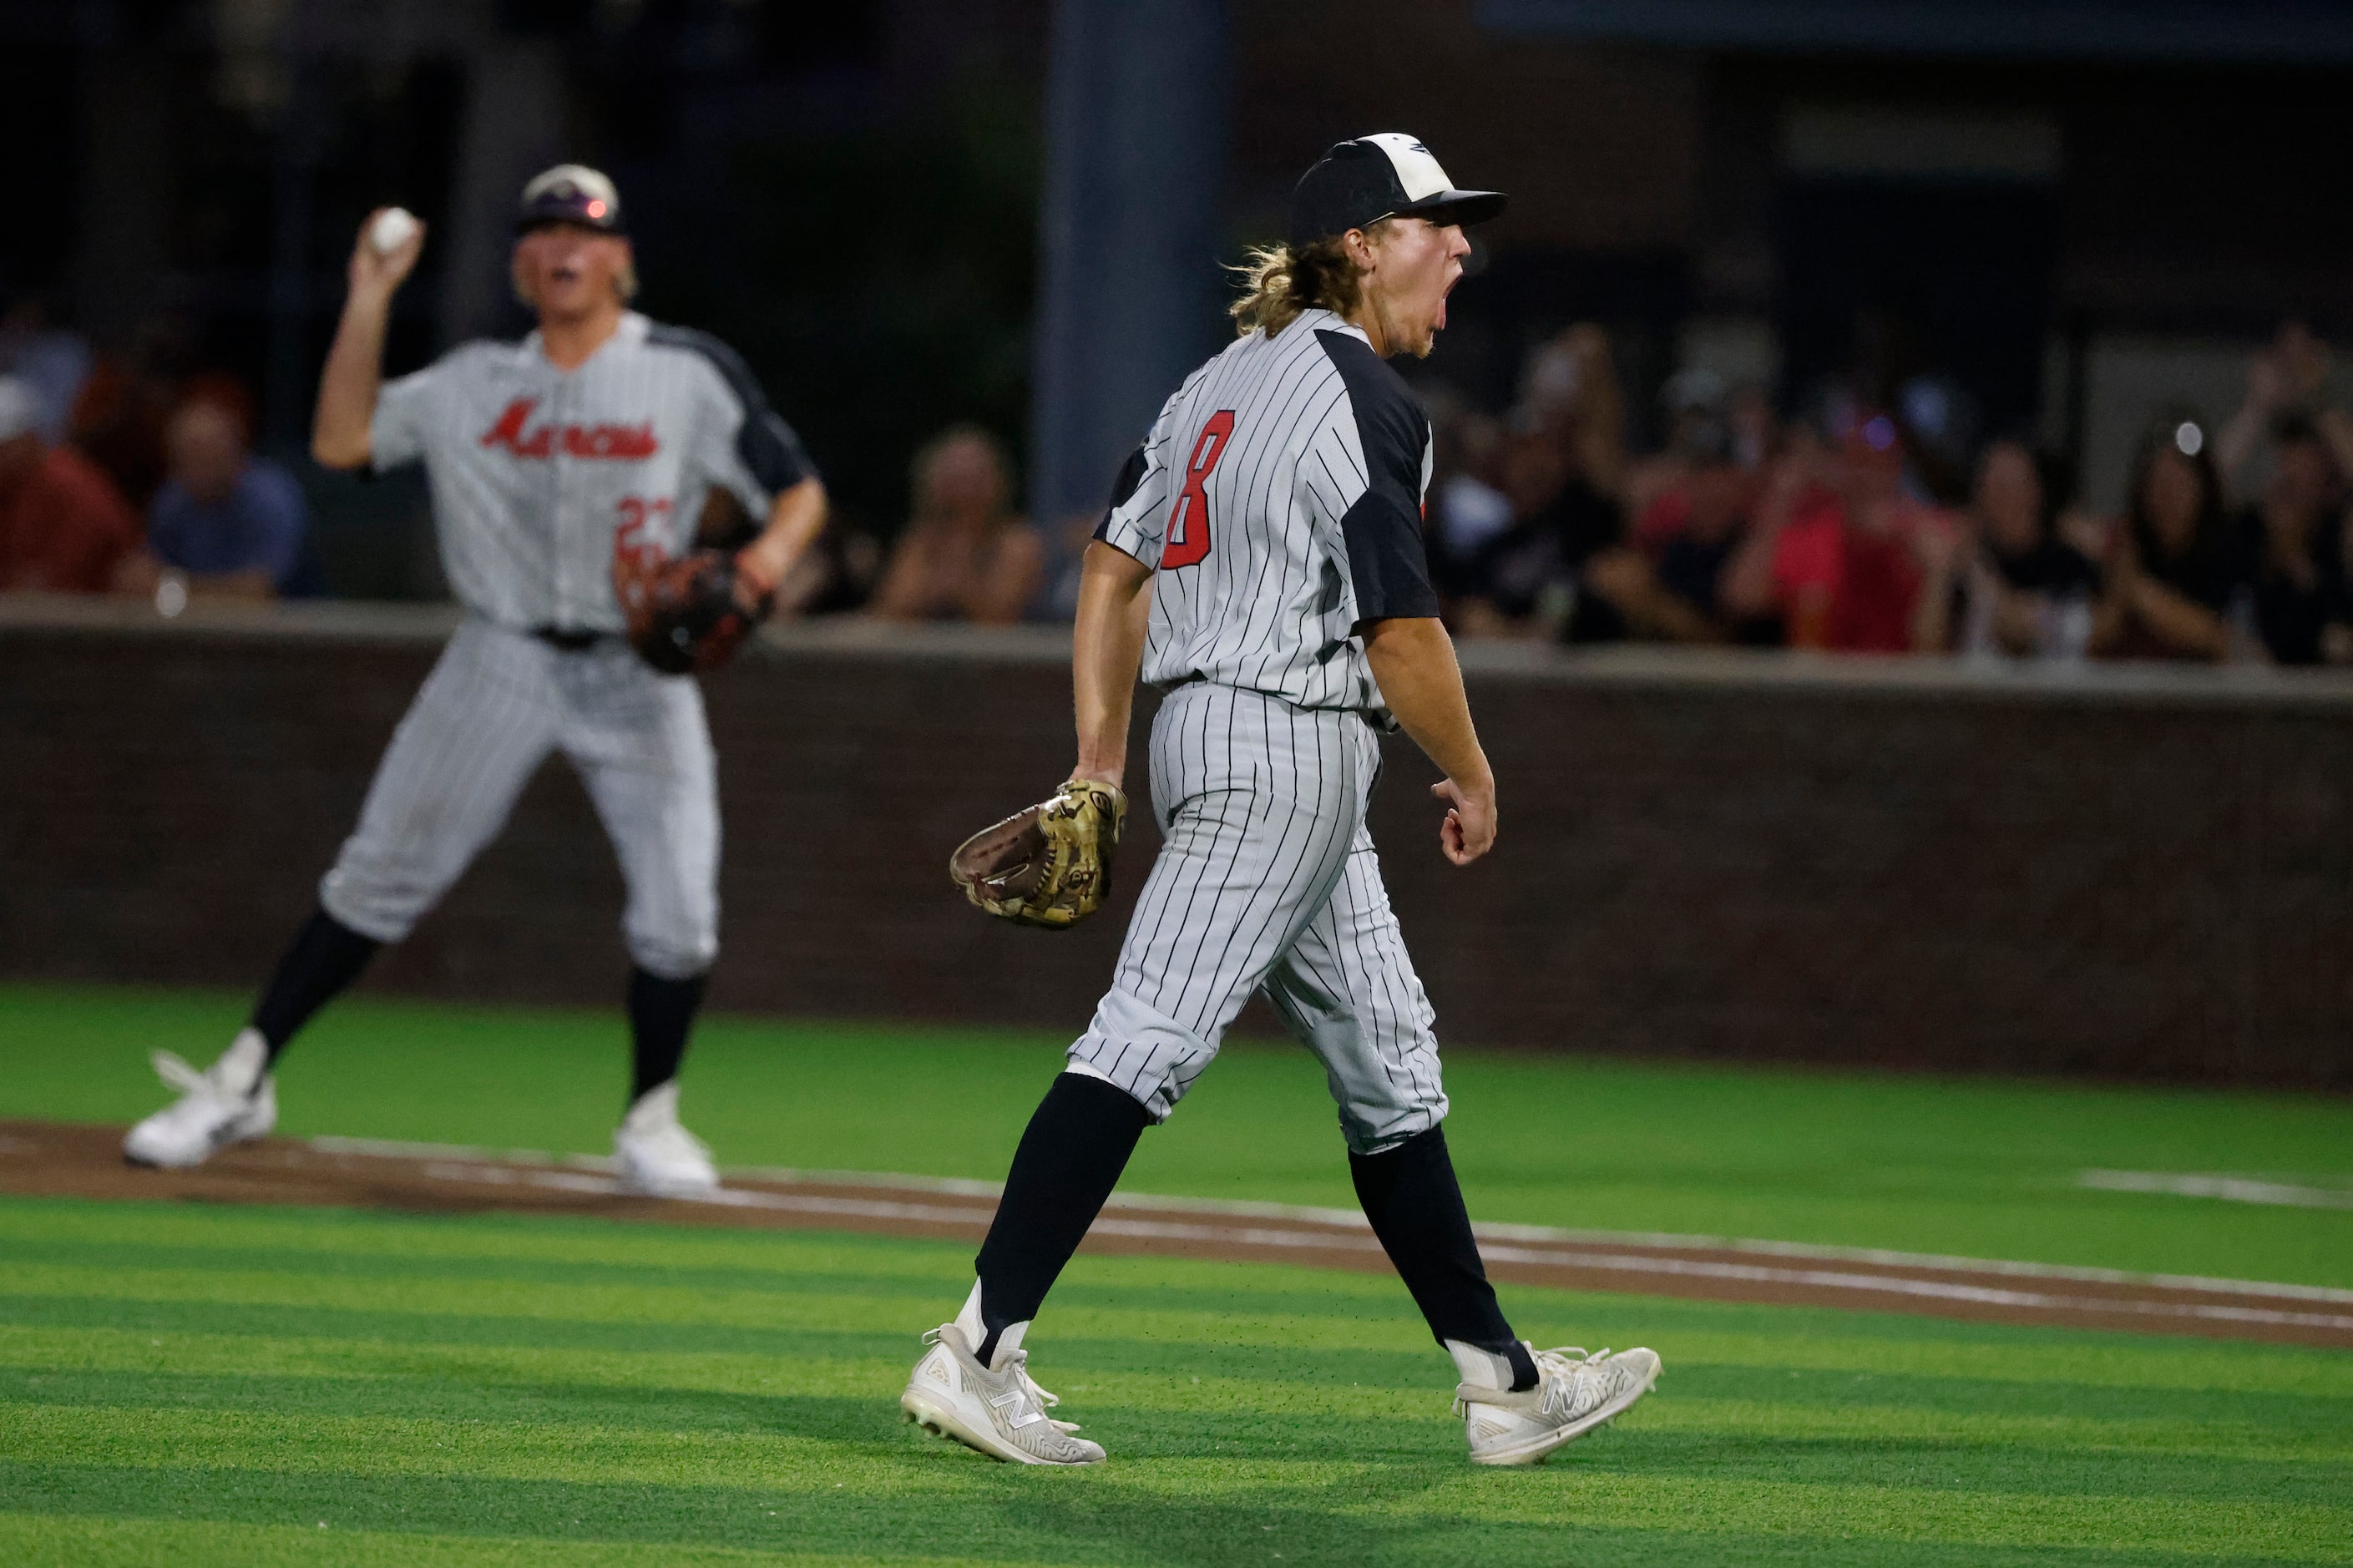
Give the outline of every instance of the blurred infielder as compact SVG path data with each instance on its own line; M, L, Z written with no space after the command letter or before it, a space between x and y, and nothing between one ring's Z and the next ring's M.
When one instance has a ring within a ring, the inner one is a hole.
M1022 1136L962 1312L931 1334L901 1400L907 1418L1000 1459L1043 1464L1096 1463L1104 1451L1046 1413L1057 1402L1029 1377L1023 1342L1032 1319L1115 1184L1145 1126L1163 1120L1214 1058L1224 1031L1255 990L1325 1065L1363 1210L1438 1339L1454 1357L1472 1458L1485 1464L1530 1464L1633 1405L1660 1371L1652 1352L1535 1351L1514 1337L1486 1279L1440 1126L1446 1112L1431 1009L1405 950L1364 821L1385 731L1401 726L1443 771L1441 851L1458 866L1484 855L1495 837L1494 786L1427 570L1419 522L1431 462L1430 424L1387 357L1430 351L1469 247L1462 229L1502 210L1502 194L1458 190L1419 142L1393 132L1335 144L1295 188L1287 245L1254 258L1251 294L1234 308L1243 335L1183 383L1124 469L1085 559L1073 656L1078 765L1055 799L970 841L952 868L977 902L1019 920L1065 925L1098 902L1117 827L1133 689L1138 676L1166 692L1149 742L1154 808L1166 837L1128 930L1113 984Z
M425 463L447 575L467 615L398 727L310 919L278 964L244 1030L206 1072L158 1051L156 1068L183 1098L131 1131L124 1153L139 1164L185 1167L275 1125L272 1061L315 1011L351 983L380 944L400 942L501 830L519 793L547 755L560 749L579 773L617 854L624 878L635 1083L614 1147L623 1178L638 1190L671 1194L707 1189L716 1180L708 1151L678 1123L676 1076L717 946L718 814L714 759L699 689L686 673L723 658L823 524L825 493L796 436L773 412L741 359L712 338L652 322L626 308L636 284L618 196L601 173L565 164L533 178L522 192L512 277L540 324L522 343L470 342L413 375L378 384L389 302L421 252L422 228L396 211L374 216L350 258L350 293L322 379L313 431L313 456L338 469ZM701 508L715 489L731 492L766 528L733 560L691 549Z

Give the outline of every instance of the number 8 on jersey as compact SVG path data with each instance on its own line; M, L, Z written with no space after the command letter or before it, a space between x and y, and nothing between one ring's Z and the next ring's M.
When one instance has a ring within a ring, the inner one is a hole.
M1186 483L1172 511L1158 565L1162 570L1196 564L1209 553L1211 540L1206 484L1231 437L1235 416L1231 410L1219 410L1203 425L1187 466Z

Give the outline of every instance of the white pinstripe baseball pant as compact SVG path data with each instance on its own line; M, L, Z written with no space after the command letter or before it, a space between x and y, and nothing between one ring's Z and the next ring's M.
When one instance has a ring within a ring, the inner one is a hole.
M1169 692L1153 724L1150 760L1155 814L1166 837L1127 931L1113 985L1069 1055L1071 1069L1104 1079L1134 1096L1159 1121L1214 1058L1225 1031L1253 991L1262 988L1290 1030L1323 1061L1349 1149L1368 1155L1438 1124L1447 1113L1430 1003L1408 956L1363 818L1380 764L1378 732L1358 711L1301 709L1267 695L1198 681Z
M708 970L717 952L719 819L713 752L699 689L691 678L660 676L616 637L578 651L562 651L534 637L470 616L454 635L400 723L370 786L357 826L321 884L321 903L334 920L385 943L402 940L502 827L522 789L551 751L562 750L578 773L618 855L628 895L622 933L634 963L664 978L685 978Z

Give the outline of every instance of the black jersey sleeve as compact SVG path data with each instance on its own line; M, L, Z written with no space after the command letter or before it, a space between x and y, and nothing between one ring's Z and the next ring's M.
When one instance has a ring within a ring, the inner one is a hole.
M1092 534L1093 539L1108 542L1113 514L1135 495L1149 469L1146 448L1141 445L1130 453L1115 477L1103 515Z
M736 453L754 479L774 495L819 475L797 433L771 406L747 363L730 346L711 334L692 329L659 324L649 330L648 341L701 354L717 370L744 413L735 436Z
M1400 377L1359 337L1323 329L1317 334L1343 380L1355 419L1366 469L1366 489L1345 510L1341 521L1359 620L1437 616L1441 607L1430 577L1422 531L1422 490L1430 438L1429 417Z

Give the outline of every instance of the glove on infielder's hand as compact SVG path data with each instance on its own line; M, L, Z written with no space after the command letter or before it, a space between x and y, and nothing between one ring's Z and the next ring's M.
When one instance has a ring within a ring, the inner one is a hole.
M1096 781L1072 780L1062 784L1053 796L971 837L951 857L950 875L974 904L993 915L1049 929L1065 929L1095 911L1108 895L1113 861L1127 805L1122 791Z
M732 556L717 551L695 550L674 559L633 550L617 552L613 567L614 584L633 648L654 668L669 675L712 669L724 663L773 604L772 593L751 594Z

